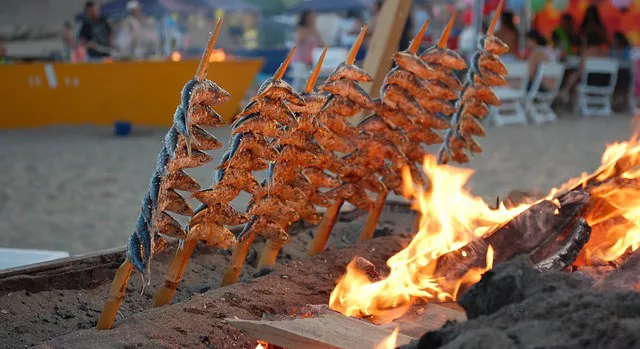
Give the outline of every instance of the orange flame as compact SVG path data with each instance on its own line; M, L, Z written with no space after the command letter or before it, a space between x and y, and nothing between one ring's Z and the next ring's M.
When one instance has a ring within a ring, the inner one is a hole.
M267 349L269 345L267 342L262 341L258 340L257 343L257 347L256 345L255 349Z
M446 253L457 250L519 214L533 204L524 204L508 209L501 205L496 209L492 209L480 198L473 196L463 188L474 171L445 165L438 165L433 157L429 156L424 161L423 168L431 183L431 188L427 191L414 184L409 169L403 167L403 195L413 199L413 208L420 213L419 231L407 247L386 261L390 271L386 278L372 283L365 273L357 269L353 260L347 267L347 271L339 280L331 295L329 304L331 308L348 316L365 317L376 323L388 322L403 315L415 301L456 299L460 285L477 283L484 272L492 268L494 250L489 246L486 258L486 267L469 270L453 287L445 288L434 274L437 258ZM588 188L591 195L586 211L585 218L592 228L591 238L574 264L578 265L589 265L618 260L626 254L640 248L640 181L636 181L640 176L640 169L636 168L640 160L640 131L628 141L608 145L602 157L602 166L591 175L584 174L551 191L547 198L559 206L559 201L554 197L560 193L596 182L595 186Z
M481 273L491 268L494 253L490 249L487 254L487 269L469 271L452 291L443 289L434 275L435 263L436 259L444 254L458 249L525 210L530 205L523 205L510 209L501 206L497 209L491 209L481 198L473 196L465 190L464 186L472 174L472 170L437 164L434 157L426 157L422 168L430 179L431 187L430 191L425 191L419 186L414 185L408 170L403 171L404 192L414 198L414 208L420 212L419 231L407 247L392 257L387 262L390 272L387 278L377 282L371 282L365 273L356 269L354 262L350 263L345 274L339 281L330 298L330 307L348 316L367 317L377 323L385 323L403 315L415 301L435 298L442 300L455 298L457 290L462 283L478 281Z
M399 331L399 327L396 327L393 332L374 347L373 349L395 349L397 344L397 340Z

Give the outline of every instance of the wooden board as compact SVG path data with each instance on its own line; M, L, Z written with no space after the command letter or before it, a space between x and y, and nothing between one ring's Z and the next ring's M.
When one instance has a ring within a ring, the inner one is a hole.
M364 62L363 69L372 75L373 79L373 83L363 83L362 86L373 99L379 96L379 91L385 76L391 67L393 62L393 54L397 51L403 29L406 23L412 4L412 0L386 0L381 10L371 37ZM353 122L359 122L365 115L361 114L349 120Z
M268 320L256 321L233 319L227 319L228 324L241 330L251 336L278 346L290 349L371 349L391 334L397 326L401 330L396 345L407 345L410 341L418 338L427 331L438 329L448 321L466 321L466 316L464 312L451 306L430 304L419 307L404 317L386 325L378 326L363 320L345 316L333 311L312 318L296 318L272 321Z

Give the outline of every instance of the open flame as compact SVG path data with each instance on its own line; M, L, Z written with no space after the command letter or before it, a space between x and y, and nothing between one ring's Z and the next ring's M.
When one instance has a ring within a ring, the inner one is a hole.
M269 343L262 341L258 340L257 343L257 347L256 345L255 349L268 349L269 345Z
M461 285L477 283L485 271L491 269L493 260L493 249L488 249L486 267L468 271L453 288L444 288L434 274L437 258L448 252L457 250L519 214L533 204L523 204L509 209L501 205L496 209L490 208L481 198L473 196L463 188L474 171L445 165L438 165L433 157L426 157L422 168L432 184L427 192L419 186L414 185L408 170L403 171L403 189L405 196L413 198L413 208L420 213L419 230L407 247L386 261L390 271L387 277L373 283L365 273L357 268L355 260L350 263L331 295L329 303L331 308L349 316L367 318L374 323L385 323L400 317L418 300L455 300ZM590 240L583 249L575 265L590 265L617 260L626 253L634 251L640 247L640 181L633 181L640 176L640 170L635 167L640 159L640 140L637 133L628 141L609 145L602 157L602 166L592 175L584 174L551 191L547 199L557 203L555 195L568 189L584 186L593 181L599 182L610 180L590 190L591 195L585 219L593 228Z
M396 327L393 332L374 347L373 349L395 349L397 344L397 340L399 331L399 327Z
M434 157L426 157L423 168L431 183L430 189L425 191L419 186L413 185L409 171L403 171L405 193L414 198L414 208L420 212L419 231L407 247L386 261L391 273L386 278L376 282L371 282L365 273L357 269L354 262L350 263L345 274L339 281L330 298L330 307L348 316L365 317L377 323L388 322L403 315L416 300L427 300L436 298L441 301L455 299L457 291L462 283L477 282L483 272L490 268L493 260L491 248L487 254L487 267L481 270L471 270L464 276L453 290L444 290L433 275L437 258L444 254L458 249L525 210L530 205L522 205L508 210L502 205L496 209L490 208L481 198L473 196L463 188L474 171L445 165L438 165Z

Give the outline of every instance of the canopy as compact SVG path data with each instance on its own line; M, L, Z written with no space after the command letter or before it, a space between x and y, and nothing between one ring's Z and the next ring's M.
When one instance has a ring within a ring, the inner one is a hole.
M297 13L309 10L316 12L334 12L352 10L363 10L368 8L369 1L365 0L303 0L289 10L292 12Z
M211 13L217 9L222 9L226 11L257 11L258 9L255 5L248 4L241 0L138 0L142 8L143 14L156 17L171 13L178 13L187 14L205 11ZM130 0L114 0L100 5L100 14L110 19L123 17L127 15L126 5ZM82 19L85 15L81 13L76 16L77 19Z

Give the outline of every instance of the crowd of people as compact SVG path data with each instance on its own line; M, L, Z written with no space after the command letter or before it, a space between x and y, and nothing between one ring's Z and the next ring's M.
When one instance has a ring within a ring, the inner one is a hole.
M520 35L512 13L508 12L502 13L500 27L495 34L512 47L509 57L520 60L527 60L529 65L530 81L534 78L541 63L563 61L570 57L580 59L576 67L568 67L559 95L559 101L566 103L571 100L571 95L583 74L586 59L594 57L614 58L624 63L630 63L631 55L631 45L622 32L616 32L610 37L610 32L602 22L597 6L592 5L587 8L582 22L578 25L570 14L563 14L560 23L548 39L535 29L528 31L525 36L525 51L519 50L520 44ZM615 105L626 105L629 87L631 71L627 65L618 72L616 95L613 100ZM607 85L609 77L595 75L589 77L591 85ZM552 81L543 81L540 88L545 89L551 88Z
M117 38L112 27L105 17L101 15L99 5L92 1L85 2L82 22L76 36L71 21L65 22L61 36L65 60L75 62L102 60L113 56L116 48L121 56L132 58L148 58L156 54L159 49L160 42L158 34L153 22L149 18L142 15L142 9L140 3L135 0L131 0L126 4L127 15L120 25L121 29Z

